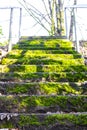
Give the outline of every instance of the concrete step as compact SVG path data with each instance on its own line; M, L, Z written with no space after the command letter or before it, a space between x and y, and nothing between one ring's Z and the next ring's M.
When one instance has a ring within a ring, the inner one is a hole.
M56 73L55 71L54 73L52 72L47 73L49 72L42 72L30 73L16 72L12 73L10 72L8 73L0 73L0 80L3 81L20 81L24 80L22 81L35 82L82 82L87 81L87 72L60 72Z
M29 65L27 64L32 65L73 65L71 66L76 65L84 65L84 60L82 59L65 59L67 60L63 59L59 58L60 59L54 58L50 58L46 57L42 58L28 58L25 57L17 59L3 58L1 62L2 65L6 65L7 63L7 65L14 64L22 64L27 65L25 64Z
M56 59L54 58L63 59L61 58L66 59L77 59L81 58L81 55L79 54L49 54L51 53L47 54L45 52L43 53L38 52L40 51L31 52L33 51L21 52L21 50L19 54L18 50L16 53L16 51L12 51L6 56L9 58L15 58L13 59L18 58L24 58L22 57L29 58L48 58L46 57L51 58L52 58Z
M0 93L1 95L5 94L9 95L16 94L16 95L18 94L22 94L37 95L59 95L57 94L61 95L59 94L66 95L77 95L82 94L87 95L87 82L80 83L74 82L68 82L70 83L66 82L37 82L39 83L35 82L30 82L32 83L24 82L14 82L10 81L12 82L0 82Z
M71 66L65 65L60 66L62 65L26 65L14 64L12 65L0 65L0 72L3 73L7 72L5 73L10 72L21 72L28 73L31 72L29 73L35 72L33 73L38 72L87 72L87 66L83 65L69 65Z
M26 40L21 40L17 43L20 45L28 45L35 46L38 45L36 46L49 47L72 47L72 42L68 41L70 40L64 39L30 39Z
M87 113L64 113L60 112L62 113L46 114L29 114L13 113L0 113L0 117L1 119L0 124L0 128L15 128L29 130L29 129L32 130L87 130L87 123L86 121L87 117Z
M11 52L9 54L13 54L14 53L14 55L20 55L18 56L23 55L27 52L28 53L39 54L37 53L42 54L74 54L72 55L77 54L78 54L75 50L71 49L67 49L65 50L59 49L59 50L56 48L49 50L51 49L42 49L44 48L41 49L37 48L39 49L35 48L37 49L33 48L32 50L32 48L26 51L27 50L21 49L17 49L19 48L15 49L13 48ZM12 53L12 52L13 52L13 53Z
M28 51L26 50L64 50L62 51L70 50L74 50L74 47L70 46L72 47L68 46L65 46L65 45L61 47L60 45L60 48L58 44L57 46L51 45L49 43L49 46L39 45L35 44L37 45L30 45L22 44L18 44L14 46L13 45L13 49L19 49L20 51L20 49ZM23 45L23 46L22 47L22 45Z
M14 113L43 113L52 112L54 113L58 111L69 112L86 112L87 108L87 95L81 95L77 96L65 95L66 96L61 95L51 96L53 95L46 96L48 95L40 95L42 96L36 95L37 96L33 95L32 96L30 95L4 95L0 96L0 113L7 113L5 112Z

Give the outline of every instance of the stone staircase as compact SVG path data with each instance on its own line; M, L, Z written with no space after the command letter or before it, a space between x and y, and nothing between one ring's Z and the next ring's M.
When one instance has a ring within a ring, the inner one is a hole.
M87 130L87 66L84 65L84 59L74 49L72 43L65 39L49 38L51 37L45 38L38 37L34 38L24 38L19 41L19 43L14 46L12 51L8 54L1 60L0 67L0 128L17 128L20 130Z

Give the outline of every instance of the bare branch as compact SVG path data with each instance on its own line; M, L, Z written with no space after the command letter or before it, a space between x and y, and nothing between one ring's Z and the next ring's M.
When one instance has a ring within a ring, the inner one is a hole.
M49 31L44 25L38 17L36 16L35 15L30 8L28 8L26 3L25 0L23 0L25 4L23 4L18 0L18 1L25 9L29 14L30 16L34 18L35 21L39 24L49 33Z
M24 8L28 13L36 22L33 26L34 27L38 24L42 26L48 33L49 31L51 35L55 35L56 34L56 30L60 30L62 34L62 26L63 28L62 24L63 20L62 22L62 14L61 7L62 9L61 5L62 7L61 1L65 2L63 1L65 0L50 0L44 1L46 0L41 0L41 1L43 5L43 9L45 9L43 12L36 7L25 0L18 0L18 1ZM50 30L49 28L50 26Z
M50 16L46 6L46 4L44 0L42 0L43 3L46 11L49 18L50 20Z

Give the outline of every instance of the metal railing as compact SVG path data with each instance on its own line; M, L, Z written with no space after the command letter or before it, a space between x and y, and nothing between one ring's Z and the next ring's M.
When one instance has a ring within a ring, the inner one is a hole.
M12 26L13 22L13 16L14 18L13 14L13 11L18 9L20 11L19 14L20 12L19 16L19 20L18 25L19 25L18 34L18 40L21 36L21 28L22 14L22 8L20 7L0 7L0 10L10 10L10 15L9 26L9 30L8 43L8 51L11 51L12 47L12 34L13 30Z
M67 12L67 10L71 9L73 14L72 18L73 16L73 21L72 21L74 32L73 30L74 33L72 35L74 34L75 40L75 44L76 42L75 47L77 52L80 52L80 48L79 41L80 40L78 35L78 31L77 27L78 29L77 16L77 11L79 8L84 9L82 8L87 8L87 5L74 5L70 6L66 6L65 9L65 22L66 32L66 36L68 40L69 38L69 31L68 27L69 29L68 25L69 27L68 23Z

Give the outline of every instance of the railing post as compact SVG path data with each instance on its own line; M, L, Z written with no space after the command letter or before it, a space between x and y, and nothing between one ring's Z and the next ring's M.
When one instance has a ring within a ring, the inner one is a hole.
M77 13L77 10L78 9L74 8L74 26L75 36L76 46L75 44L76 48L76 51L79 52L80 52L79 43L78 35L77 24L77 15L76 17Z
M21 27L22 15L22 8L20 8L20 12L19 21L19 33L18 40L21 36Z
M13 8L11 8L10 11L10 20L9 29L9 33L8 46L8 51L11 51L12 47L12 28L13 16Z
M68 31L67 18L67 8L65 6L65 29L67 40L68 38Z

